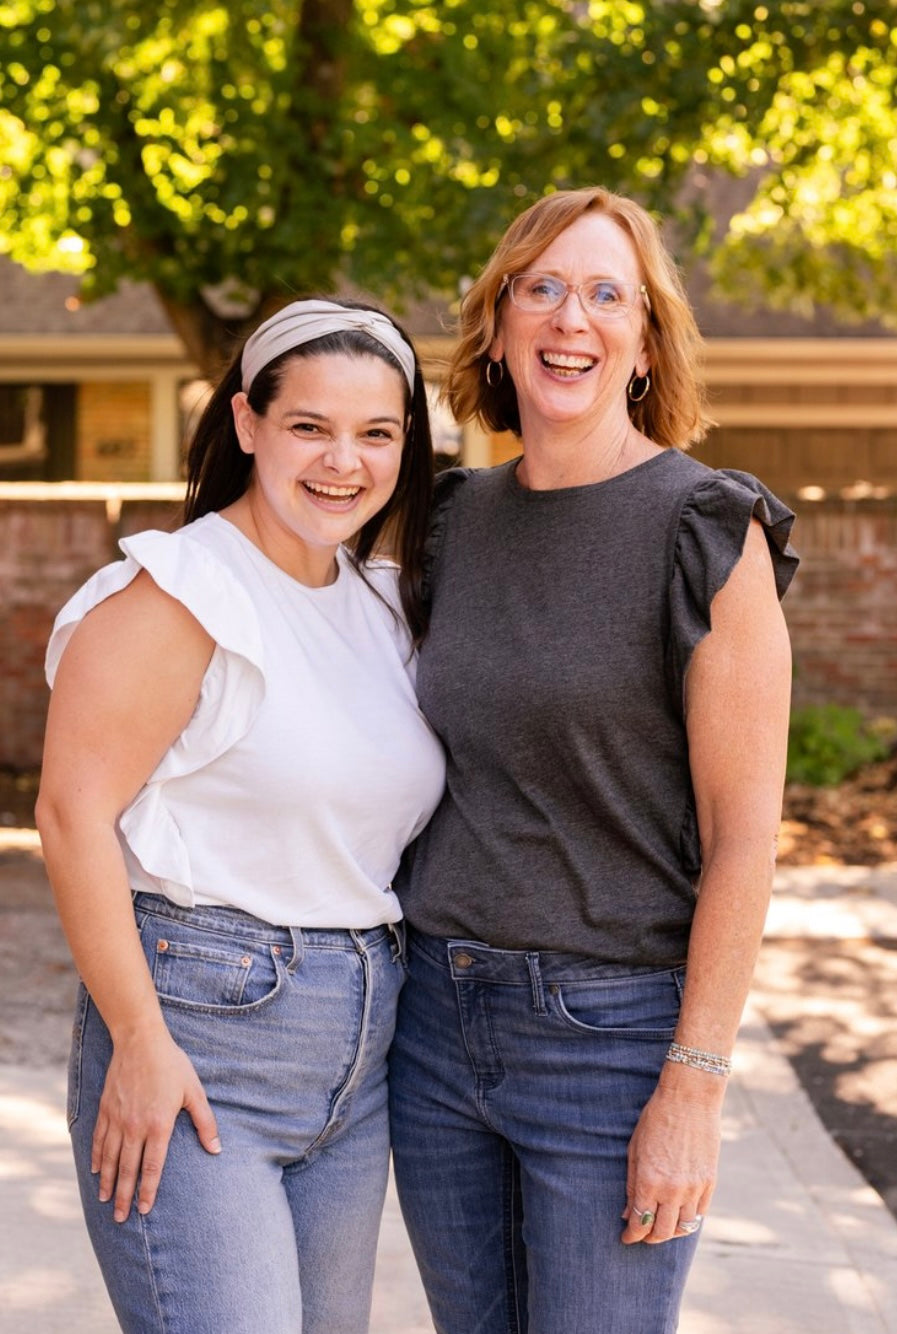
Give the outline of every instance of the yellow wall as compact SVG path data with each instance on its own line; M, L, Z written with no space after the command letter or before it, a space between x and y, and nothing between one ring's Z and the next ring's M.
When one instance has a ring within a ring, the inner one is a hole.
M148 383L134 382L87 382L79 385L77 417L77 477L85 481L145 481L151 477L150 434L150 387Z

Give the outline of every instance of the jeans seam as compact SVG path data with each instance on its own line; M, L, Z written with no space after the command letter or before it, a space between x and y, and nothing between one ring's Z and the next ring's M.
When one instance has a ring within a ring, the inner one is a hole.
M71 1131L80 1114L83 1074L84 1035L91 999L83 982L79 982L79 991L73 1027L68 1070L68 1081L66 1107L67 1127Z
M505 1268L507 1287L508 1334L522 1334L523 1329L520 1296L522 1289L521 1277L518 1272L517 1253L514 1243L519 1230L517 1220L518 1212L522 1212L522 1202L518 1163L510 1145L505 1141L506 1170L504 1187L504 1226Z
M152 1249L147 1218L143 1215L138 1215L138 1224L140 1231L151 1293L154 1307L159 1323L159 1334L165 1334L169 1327L163 1308L157 1282L156 1272L152 1256Z
M356 1042L345 1078L334 1096L327 1119L319 1134L309 1146L305 1157L307 1162L319 1147L326 1143L338 1125L340 1117L352 1097L362 1066L366 1040L368 1035L372 1003L371 970L368 950L359 933L352 931L356 954L359 960L362 973L362 998L361 1013Z

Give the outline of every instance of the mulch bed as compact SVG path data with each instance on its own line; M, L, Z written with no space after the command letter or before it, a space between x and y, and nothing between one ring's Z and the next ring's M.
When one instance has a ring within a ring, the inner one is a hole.
M790 784L786 789L778 859L780 865L842 864L872 866L897 861L897 757L897 753L885 761L866 767L838 786L827 788Z

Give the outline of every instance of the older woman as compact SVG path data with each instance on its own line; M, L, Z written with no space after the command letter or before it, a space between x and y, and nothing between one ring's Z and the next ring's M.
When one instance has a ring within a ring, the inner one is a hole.
M596 188L548 196L515 220L465 299L447 396L456 414L520 436L522 457L495 469L444 475L433 528L430 628L417 681L422 706L448 751L447 794L405 864L400 891L410 930L409 970L390 1067L394 1150L402 1204L439 1334L665 1334L676 1329L683 1286L714 1187L726 1075L768 905L783 782L790 683L789 641L778 601L797 563L786 543L793 516L754 477L709 469L681 451L704 432L696 325L652 219L635 203Z

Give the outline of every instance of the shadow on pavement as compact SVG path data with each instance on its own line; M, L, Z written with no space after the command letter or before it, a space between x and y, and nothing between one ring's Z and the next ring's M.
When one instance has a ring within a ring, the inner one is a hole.
M764 941L753 991L755 1003L775 1035L827 1130L897 1218L897 938L832 940L775 938Z

